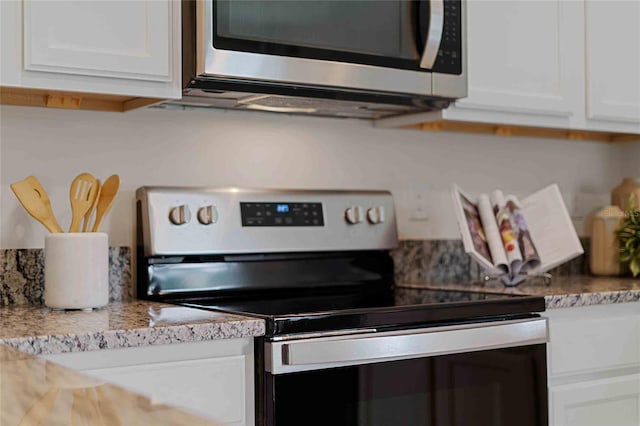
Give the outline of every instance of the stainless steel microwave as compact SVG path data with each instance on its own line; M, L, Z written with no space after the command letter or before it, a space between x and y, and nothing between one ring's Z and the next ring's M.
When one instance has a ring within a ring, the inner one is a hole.
M182 104L189 105L364 118L375 118L445 108L454 100L467 95L466 55L465 0L184 0L183 5L183 70L184 88Z

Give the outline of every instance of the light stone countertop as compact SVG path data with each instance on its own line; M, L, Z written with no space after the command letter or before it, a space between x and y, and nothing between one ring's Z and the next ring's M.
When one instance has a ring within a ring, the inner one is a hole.
M551 285L547 286L539 279L533 279L529 282L524 282L516 287L508 287L499 282L494 281L481 284L476 283L456 284L424 284L420 283L404 284L397 286L403 288L441 290L452 290L524 295L544 296L547 309L634 302L640 301L640 279L636 279L624 277L600 277L581 275L577 276L569 276L553 277Z
M216 426L214 422L208 421L187 412L154 402L148 398L68 369L40 358L17 351L0 344L0 425L6 426L56 425L97 425Z
M133 347L162 344L194 342L221 339L259 336L264 335L265 329L264 321L260 319L145 301L136 301L128 303L112 303L101 309L90 311L56 311L38 306L8 306L0 307L0 343L33 355L50 354Z
M152 302L138 301L112 305L93 311L53 311L43 307L0 307L0 425L40 424L45 420L52 424L134 424L214 426L213 423L177 409L154 403L145 397L62 367L32 355L144 346L160 344L193 342L228 338L260 336L266 331L264 322L258 319ZM399 286L404 288L471 291L544 296L547 308L556 308L640 301L640 280L628 278L574 276L554 278L550 287L535 279L512 288L493 282L482 284L411 284Z

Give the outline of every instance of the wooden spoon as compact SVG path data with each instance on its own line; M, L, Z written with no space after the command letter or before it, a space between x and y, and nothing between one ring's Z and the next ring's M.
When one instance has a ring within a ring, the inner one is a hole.
M107 178L101 188L100 197L97 203L96 210L96 216L92 231L93 232L98 232L100 226L104 218L109 211L116 196L119 189L120 179L118 175L113 175Z
M79 232L81 222L86 213L90 210L94 203L97 192L97 181L90 173L82 173L73 179L70 189L70 200L72 212L72 222L68 232Z
M52 209L49 197L37 178L30 176L23 180L9 185L21 204L30 215L41 223L52 233L62 233L63 231L56 219Z
M96 183L97 189L93 205L91 207L84 216L82 231L83 232L87 232L89 229L89 225L92 214L94 211L97 205L100 196L101 190L100 180L96 178Z

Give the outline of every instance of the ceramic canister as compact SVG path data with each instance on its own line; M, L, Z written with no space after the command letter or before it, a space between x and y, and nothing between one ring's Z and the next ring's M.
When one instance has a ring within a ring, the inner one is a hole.
M626 214L617 206L608 206L598 212L594 220L592 230L591 246L590 267L592 274L597 275L622 275L623 269L619 259L619 244L615 232L620 226Z
M85 309L101 307L107 305L109 300L108 237L107 233L52 233L45 236L45 271L44 302L46 306L55 309Z
M620 207L623 211L627 211L629 206L629 198L631 194L634 194L636 199L636 206L640 206L640 184L637 180L630 178L624 178L622 183L613 189L611 196L611 204Z

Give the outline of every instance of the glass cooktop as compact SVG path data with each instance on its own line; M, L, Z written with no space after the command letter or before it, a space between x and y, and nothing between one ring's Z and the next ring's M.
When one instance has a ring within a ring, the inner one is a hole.
M489 293L407 288L396 288L385 292L370 293L359 291L325 294L320 293L283 297L272 295L239 300L200 299L183 301L179 303L191 307L215 310L262 318L266 321L268 335L360 328L391 329L470 321L480 321L484 319L526 317L545 310L544 298L540 297Z

